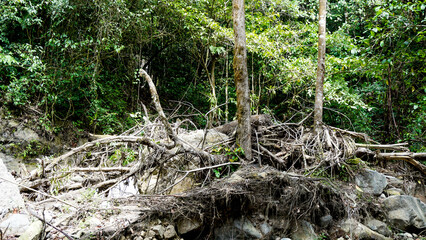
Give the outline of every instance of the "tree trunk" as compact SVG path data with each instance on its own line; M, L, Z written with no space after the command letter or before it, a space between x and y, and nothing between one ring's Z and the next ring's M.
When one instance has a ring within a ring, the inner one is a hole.
M218 112L217 105L218 101L216 96L215 87L215 70L216 56L215 58L212 54L211 71L210 78L211 91L210 110L208 121L208 128L212 128L213 126L214 121L217 120L217 110Z
M247 58L246 46L245 17L244 0L233 0L233 23L235 43L233 65L237 99L237 119L238 123L237 130L237 142L244 151L245 157L250 160L252 159L251 138L250 113L249 85L248 83Z
M225 87L225 123L228 123L228 116L229 112L228 105L229 98L228 91L228 84L229 80L228 78L229 76L228 71L229 65L228 54L228 50L226 50L226 56L225 73L225 80L226 78Z
M316 84L314 115L314 126L315 132L318 132L322 123L323 117L323 86L325 74L325 61L326 39L326 0L319 0L319 29L318 52L318 64Z

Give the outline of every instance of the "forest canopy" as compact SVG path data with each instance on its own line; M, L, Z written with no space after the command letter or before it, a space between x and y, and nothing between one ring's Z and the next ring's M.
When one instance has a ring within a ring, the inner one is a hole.
M0 103L11 110L31 108L39 113L40 120L48 131L60 131L60 121L70 120L78 128L92 132L108 134L123 131L139 121L144 104L150 107L149 89L146 82L137 75L141 66L152 76L164 105L172 117L191 117L196 124L216 126L234 118L236 109L232 62L233 55L232 2L222 0L95 0L11 0L0 2ZM425 151L426 101L426 1L372 0L329 0L327 8L326 73L324 87L324 123L334 126L366 133L378 141L385 142L408 141L413 151ZM246 24L251 110L253 114L269 113L281 121L299 121L313 111L318 43L318 2L313 0L246 0ZM208 122L203 115L212 109Z

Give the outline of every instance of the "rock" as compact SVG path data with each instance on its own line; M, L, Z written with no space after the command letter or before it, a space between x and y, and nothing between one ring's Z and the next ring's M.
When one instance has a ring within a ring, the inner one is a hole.
M327 228L331 224L333 219L331 215L327 215L320 218L320 226L323 228Z
M162 238L164 237L165 229L162 225L156 225L152 227L151 230L155 232L158 237L159 235L161 239Z
M20 194L18 186L14 184L15 180L12 175L8 172L6 167L3 163L2 159L0 159L0 175L4 180L0 180L1 197L0 198L0 229L3 233L8 228L6 236L11 235L20 235L24 233L30 224L29 216L26 214L8 214L15 210L20 211L26 213L24 202Z
M143 194L149 194L154 193L154 191L158 181L158 175L156 174L150 175L148 170L147 173L140 179L141 183L140 189Z
M20 168L19 165L19 161L15 158L9 155L3 154L5 153L0 152L0 159L2 159L4 164L9 171L9 172L14 171L19 172Z
M391 238L388 238L383 235L372 230L366 226L358 222L354 219L347 219L342 225L342 230L346 232L347 233L352 235L354 239L366 239L385 240L391 240Z
M170 194L177 194L182 193L190 189L194 186L195 182L192 178L188 176L188 177L185 178L180 182L174 186L173 187L171 190ZM180 178L179 177L176 181L180 180Z
M183 141L196 148L201 148L202 143L204 136L204 130L195 130L197 131L192 131L188 133L182 133L178 135ZM229 138L227 135L211 129L210 131L209 129L205 138L204 147L212 146L218 143L228 140Z
M296 240L316 240L318 237L314 230L313 226L308 222L306 221L301 221L297 228L295 232L292 233L291 238L291 239Z
M39 239L43 229L43 224L41 221L37 220L33 222L24 233L20 236L18 240L37 240Z
M386 174L387 182L388 180L388 185L393 187L396 188L403 188L404 186L404 181L395 177L391 176L387 176Z
M165 230L164 234L164 238L167 239L169 239L174 237L178 234L176 234L175 227L172 225L168 225Z
M400 189L396 188L392 188L385 190L385 191L388 196L397 195L404 195L404 191Z
M134 177L130 177L127 179L122 181L116 186L110 189L108 196L110 198L123 198L131 196L133 196L139 193L139 192L136 186L136 180Z
M405 195L399 196L391 196L384 200L383 204L385 209L387 213L388 220L391 224L397 228L405 230L415 228L419 230L426 228L426 204L421 201L417 198L411 196Z
M265 235L266 235L270 233L272 229L272 227L267 223L265 222L260 225L260 229L264 236Z
M411 234L406 232L404 233L398 233L397 235L397 239L412 240L414 236Z
M149 238L154 238L156 234L153 230L149 230L146 234L146 236L144 237Z
M356 174L355 180L356 184L360 187L361 187L364 192L367 193L373 194L378 196L379 195L383 192L383 190L387 185L387 181L386 176L373 170L371 170L365 169L364 171L357 175Z
M256 238L261 238L262 236L261 232L256 228L250 220L246 219L236 219L238 220L234 220L233 226L242 231L249 236Z
M184 234L199 228L201 226L201 222L195 219L191 219L185 218L178 221L177 228L177 229L180 234Z
M229 183L238 183L244 181L244 178L239 175L238 172L239 171L235 172L227 179L228 184Z
M29 142L33 140L40 141L40 138L37 133L30 129L25 127L17 127L16 131L14 133L14 137L20 140Z
M370 229L383 235L387 237L391 236L392 234L392 233L389 228L384 222L374 219L368 219L365 223L366 226L370 228Z
M24 234L27 229L29 228L30 224L30 220L28 215L26 214L11 214L4 220L0 223L0 230L5 233L6 236L13 236L20 235Z
M92 228L96 228L101 226L103 225L101 220L99 218L93 217L89 217L85 222Z
M79 175L74 175L76 176L72 176L70 180L74 182L78 182L80 183L84 182L85 178L83 178L83 177Z
M227 224L223 226L214 230L215 238L213 239L217 240L221 240L238 239L244 239L244 233L232 225L228 224Z
M13 177L8 171L6 167L3 163L2 159L0 159L0 176L8 181L0 180L1 197L0 198L0 220L3 213L6 213L14 209L24 209L25 207L24 202L20 194L19 187L15 184L15 180Z

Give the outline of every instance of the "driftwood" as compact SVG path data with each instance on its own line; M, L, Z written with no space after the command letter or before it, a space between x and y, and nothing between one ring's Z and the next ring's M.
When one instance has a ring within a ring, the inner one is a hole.
M381 149L385 150L402 151L408 151L410 150L406 147L403 147L408 145L408 143L390 144L382 145L384 144L362 144L356 143L355 145L358 147L360 147L372 149Z
M413 166L425 175L426 175L426 165L422 164L417 160L422 160L426 158L426 153L419 153L405 152L387 153L375 152L365 148L358 148L354 155L363 159L374 159L383 161L384 160L388 161L395 160L402 160L412 165Z

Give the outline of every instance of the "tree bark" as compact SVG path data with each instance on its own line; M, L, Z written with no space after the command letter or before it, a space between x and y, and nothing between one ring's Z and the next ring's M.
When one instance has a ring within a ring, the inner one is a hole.
M245 15L244 0L233 0L233 23L235 44L234 49L234 57L233 61L234 75L236 87L237 103L237 119L238 123L237 132L237 142L244 151L245 157L250 160L252 159L251 138L250 113L249 85L248 83L247 58L246 45L245 20Z
M314 128L315 132L318 132L322 123L323 117L323 100L324 96L323 91L323 86L325 74L325 61L326 39L326 0L319 0L319 28L318 51L318 66L317 71L315 99L314 116Z

